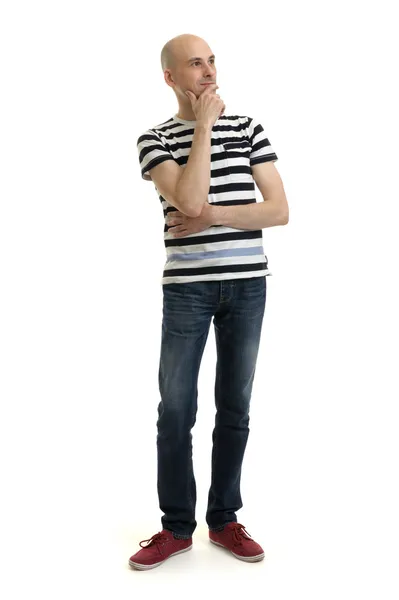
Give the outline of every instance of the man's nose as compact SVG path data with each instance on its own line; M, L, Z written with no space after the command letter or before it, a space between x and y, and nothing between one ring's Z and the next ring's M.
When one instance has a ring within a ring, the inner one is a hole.
M209 65L208 67L207 65L206 71L205 69L204 75L206 74L210 74L213 75L216 71L215 67Z

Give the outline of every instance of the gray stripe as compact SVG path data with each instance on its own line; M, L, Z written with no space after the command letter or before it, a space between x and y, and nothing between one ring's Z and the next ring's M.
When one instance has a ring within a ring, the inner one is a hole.
M166 262L181 260L181 261L200 260L212 259L213 258L240 256L263 255L263 247L256 247L223 249L215 251L204 252L184 253L177 253L169 255Z

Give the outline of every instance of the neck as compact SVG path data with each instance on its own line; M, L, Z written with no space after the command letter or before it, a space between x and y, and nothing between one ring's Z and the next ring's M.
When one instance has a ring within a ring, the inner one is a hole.
M179 110L177 114L177 117L182 119L185 120L192 121L196 121L196 117L192 109L192 106L190 101L187 102L189 103L181 102L179 100Z

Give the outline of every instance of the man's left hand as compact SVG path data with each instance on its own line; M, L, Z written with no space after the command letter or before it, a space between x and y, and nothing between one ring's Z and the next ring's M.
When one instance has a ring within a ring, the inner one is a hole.
M213 210L211 205L207 202L206 202L203 207L202 211L198 217L190 217L178 211L173 211L167 219L167 226L174 225L167 230L175 237L182 237L208 229L213 223Z

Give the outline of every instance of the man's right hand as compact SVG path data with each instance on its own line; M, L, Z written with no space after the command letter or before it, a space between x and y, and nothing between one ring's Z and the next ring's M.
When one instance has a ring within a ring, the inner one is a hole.
M200 94L198 98L190 90L186 91L186 94L189 98L191 102L192 108L198 124L202 124L208 127L212 128L218 118L224 113L225 105L218 94L214 93L220 87L216 84L212 84L205 86L205 90Z

